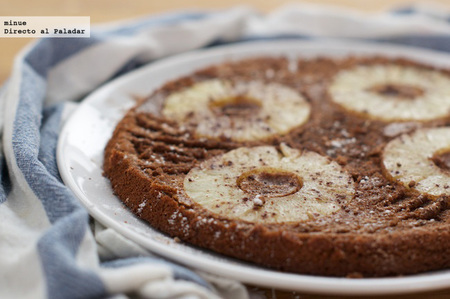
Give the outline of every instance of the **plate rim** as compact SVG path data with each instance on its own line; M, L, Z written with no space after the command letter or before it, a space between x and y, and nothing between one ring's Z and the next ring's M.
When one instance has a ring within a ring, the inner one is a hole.
M324 40L306 40L278 39L276 40L257 40L247 41L192 51L168 57L149 64L115 79L105 84L93 92L84 99L73 114L66 120L60 133L57 148L57 163L61 178L91 215L95 219L107 227L113 228L121 234L160 256L203 271L235 279L244 275L244 279L238 279L243 282L268 288L267 284L261 284L261 278L269 279L274 284L269 287L281 289L321 294L348 295L389 295L436 290L450 287L450 271L446 270L436 272L398 277L370 278L355 279L351 278L316 276L284 272L263 268L248 267L246 263L242 265L227 264L216 260L199 261L197 256L188 252L183 252L183 256L179 256L180 252L176 249L153 240L152 248L148 248L148 240L143 240L144 237L126 226L122 225L96 207L78 186L66 164L67 160L64 149L68 141L69 131L74 120L83 113L83 109L112 90L119 89L154 69L162 68L205 55L218 55L224 58L230 50L230 57L241 51L254 53L256 44L260 46L264 44L272 49L289 48L313 49L319 47L329 47L339 49L353 49L345 55L357 54L360 50L370 48L366 53L376 52L380 55L387 54L385 49L389 49L393 52L404 52L413 56L418 55L434 55L434 60L444 56L450 68L450 55L442 52L426 49L383 43L343 41L330 39ZM213 271L207 271L212 266L218 267ZM280 278L273 282L273 275ZM260 276L253 276L257 270ZM201 249L194 247L196 251Z

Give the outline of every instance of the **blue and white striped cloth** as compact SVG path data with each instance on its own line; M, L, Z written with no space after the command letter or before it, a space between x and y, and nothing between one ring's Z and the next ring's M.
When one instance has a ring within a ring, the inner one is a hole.
M315 38L326 37L369 40L430 48L450 53L450 11L426 7L402 9L381 14L367 15L330 7L295 5L285 7L264 16L248 8L241 7L219 12L184 12L95 27L91 30L91 38L40 39L24 49L16 59L11 76L1 90L0 131L2 135L0 160L0 298L78 298L107 297L124 298L131 294L149 298L249 298L246 289L239 283L196 272L154 257L147 251L109 229L103 227L89 218L88 214L71 192L63 183L58 173L55 154L59 131L65 120L81 100L100 85L118 76L157 59L193 49L252 39L287 37L298 38Z

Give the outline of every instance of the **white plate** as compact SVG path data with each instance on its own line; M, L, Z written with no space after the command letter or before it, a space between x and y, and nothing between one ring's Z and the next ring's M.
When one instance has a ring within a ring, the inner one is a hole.
M67 122L60 136L57 154L59 170L64 181L72 190L95 219L155 253L191 267L242 281L249 284L280 289L327 294L367 295L372 294L395 294L431 290L450 287L450 270L403 277L389 278L363 279L334 278L283 273L262 268L191 246L175 242L170 238L155 230L129 212L113 194L108 180L102 176L102 160L104 147L116 124L124 114L134 103L134 97L147 95L168 80L177 78L207 65L228 60L233 60L256 55L270 55L296 57L332 56L336 57L354 54L378 54L407 57L430 64L450 68L450 56L442 53L388 45L329 41L286 41L250 42L202 50L168 58L146 66L105 85L86 98Z

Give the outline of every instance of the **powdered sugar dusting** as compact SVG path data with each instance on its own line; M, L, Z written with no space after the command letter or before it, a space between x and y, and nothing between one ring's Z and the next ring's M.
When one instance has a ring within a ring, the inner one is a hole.
M257 195L253 198L253 202L255 206L262 206L263 204L263 202L260 196L261 195Z
M140 214L142 213L143 209L146 205L147 204L147 200L144 200L143 202L139 204L138 208L137 213Z

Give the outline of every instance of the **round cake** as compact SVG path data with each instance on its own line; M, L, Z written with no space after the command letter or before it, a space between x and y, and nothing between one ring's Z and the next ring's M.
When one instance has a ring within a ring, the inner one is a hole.
M165 84L130 110L119 123L106 147L104 157L104 174L110 180L113 191L132 212L158 230L188 243L262 266L289 272L327 276L372 277L402 275L449 268L450 264L450 88L450 72L408 60L379 57L351 57L340 59L321 58L292 60L282 57L261 57L214 65Z

